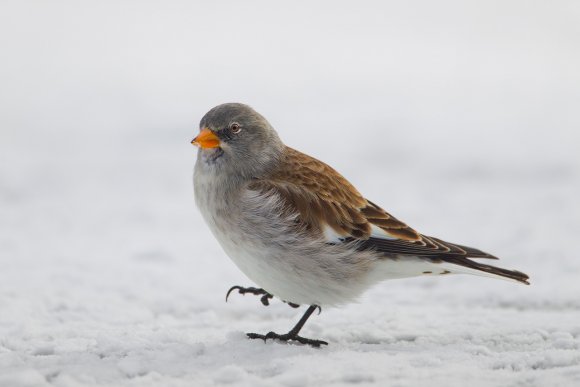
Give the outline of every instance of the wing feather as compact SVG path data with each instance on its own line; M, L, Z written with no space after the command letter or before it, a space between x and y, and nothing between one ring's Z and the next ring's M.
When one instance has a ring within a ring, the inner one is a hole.
M358 249L371 249L389 256L410 255L433 259L451 257L455 258L466 257L498 259L480 250L443 241L437 238L422 235L372 202L367 200L342 176L326 164L291 148L287 148L284 159L279 163L279 167L266 177L256 179L250 183L249 189L263 192L274 193L280 197L288 214L297 215L299 224L306 229L319 235L338 235L343 241L358 242ZM327 228L332 229L330 233L326 232ZM378 228L384 235L376 232ZM335 244L336 240L328 241Z

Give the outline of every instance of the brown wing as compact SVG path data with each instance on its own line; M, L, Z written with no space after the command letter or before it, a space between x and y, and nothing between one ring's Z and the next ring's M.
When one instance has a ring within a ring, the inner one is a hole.
M358 242L361 249L371 249L391 255L416 255L428 257L447 256L465 256L487 258L496 258L477 249L453 244L422 235L363 197L347 180L332 168L326 164L291 148L286 148L285 157L278 168L265 178L255 180L249 185L251 190L274 193L282 198L289 213L297 213L301 224L307 229L320 235L328 228L345 240Z

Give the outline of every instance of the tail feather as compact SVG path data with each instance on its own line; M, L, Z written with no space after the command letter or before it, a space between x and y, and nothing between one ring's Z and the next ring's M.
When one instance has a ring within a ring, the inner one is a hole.
M447 257L438 265L442 265L446 269L453 273L464 273L497 278L511 280L523 283L529 285L529 276L523 272L501 268L494 266L477 262L467 258L455 257Z

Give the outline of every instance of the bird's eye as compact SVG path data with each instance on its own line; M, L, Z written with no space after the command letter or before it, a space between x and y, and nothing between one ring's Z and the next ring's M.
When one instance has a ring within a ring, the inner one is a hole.
M230 126L232 133L236 134L240 133L242 129L240 125L238 123L234 123Z

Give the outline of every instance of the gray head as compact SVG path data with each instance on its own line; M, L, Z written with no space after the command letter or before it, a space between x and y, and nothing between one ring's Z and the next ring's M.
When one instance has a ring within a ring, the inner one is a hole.
M232 176L246 178L257 177L267 172L282 154L284 147L276 132L264 117L248 106L240 103L227 103L214 107L200 120L200 134L191 142L199 147L197 166L214 173L224 173Z

